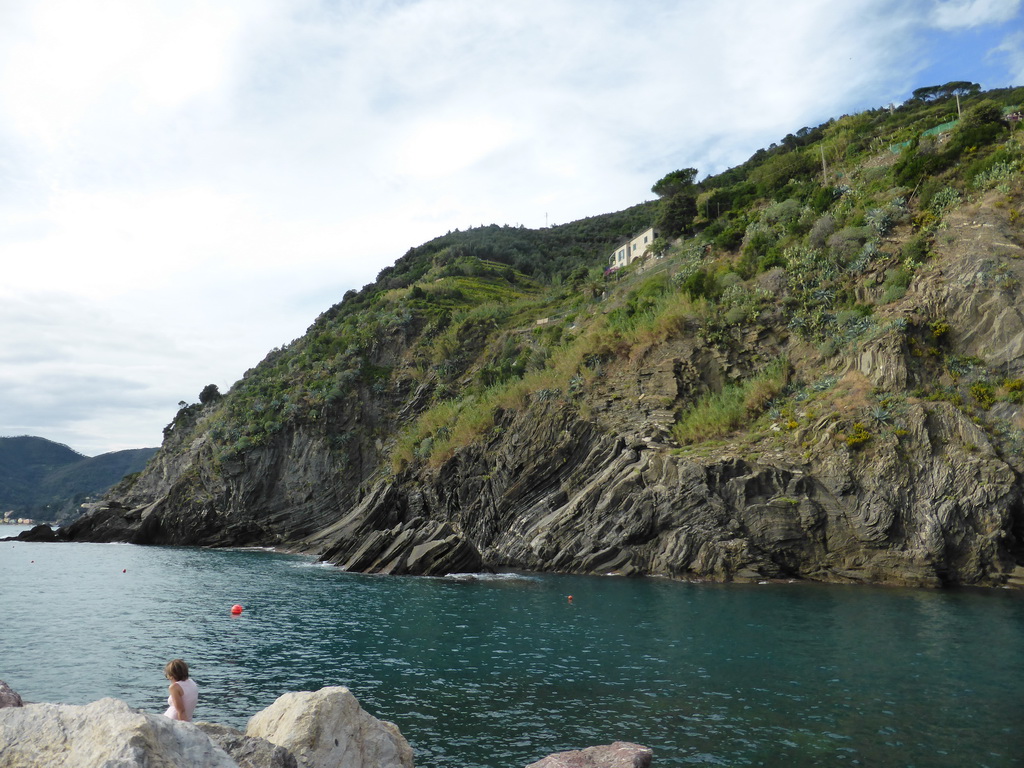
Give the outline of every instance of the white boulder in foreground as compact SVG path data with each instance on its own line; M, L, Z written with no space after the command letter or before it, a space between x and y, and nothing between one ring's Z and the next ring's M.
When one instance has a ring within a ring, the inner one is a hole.
M395 724L377 719L365 711L346 687L328 687L315 692L286 693L265 710L251 718L245 733L211 723L184 723L132 708L122 701L108 697L88 705L32 704L0 708L0 768L413 768L413 752ZM648 768L652 756L651 749L624 741L607 745L550 755L526 768Z
M364 711L346 687L330 687L320 691L287 694L250 720L247 734L210 723L189 724L132 708L122 701L108 697L88 705L36 704L0 709L0 768L293 768L413 768L412 749L394 724L378 720Z
M323 688L315 692L296 692L284 694L269 707L251 718L245 732L246 736L260 738L288 749L295 757L301 768L413 768L413 755L411 747L393 723L379 720L363 710L355 696L345 686Z
M237 768L237 764L195 726L133 709L119 699L105 698L87 705L36 704L0 709L0 768L95 768L99 766L114 768L170 768L180 766L202 766L206 768Z

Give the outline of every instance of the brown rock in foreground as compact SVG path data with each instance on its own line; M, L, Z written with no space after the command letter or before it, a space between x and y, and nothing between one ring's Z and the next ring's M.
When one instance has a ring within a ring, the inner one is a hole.
M595 746L579 750L556 753L530 765L526 768L647 768L651 765L653 753L650 748L627 742L615 742L609 745Z

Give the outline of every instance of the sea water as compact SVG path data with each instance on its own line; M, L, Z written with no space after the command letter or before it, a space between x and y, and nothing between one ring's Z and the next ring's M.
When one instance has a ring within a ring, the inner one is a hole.
M553 752L627 739L654 748L656 766L1021 766L1024 755L1024 595L1006 590L935 591L794 584L728 585L681 583L660 580L513 574L440 578L379 577L348 574L305 558L268 552L94 544L0 543L0 676L27 700L84 704L109 695L156 714L167 706L163 664L178 656L188 661L201 692L196 718L244 728L247 718L286 692L345 684L372 715L395 722L412 745L419 768L517 768ZM229 612L235 602L245 606L240 617Z

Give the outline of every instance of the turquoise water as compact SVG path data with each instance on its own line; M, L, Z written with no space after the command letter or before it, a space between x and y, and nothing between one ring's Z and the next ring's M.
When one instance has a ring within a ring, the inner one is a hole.
M27 700L84 703L109 695L156 713L165 708L164 662L179 655L189 662L202 693L197 718L239 726L285 691L346 684L372 714L399 724L422 768L516 768L557 751L623 739L653 747L656 766L1020 766L1024 739L1024 595L1003 590L945 592L811 585L713 585L625 579L543 576L425 579L348 575L305 559L262 551L218 551L91 544L0 543L0 676ZM228 612L236 601L246 608L238 618Z

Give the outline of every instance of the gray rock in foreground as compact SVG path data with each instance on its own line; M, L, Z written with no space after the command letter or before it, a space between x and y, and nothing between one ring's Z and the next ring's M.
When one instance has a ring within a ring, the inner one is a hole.
M198 722L194 724L207 735L213 743L230 755L240 768L298 768L297 760L288 750L259 738L246 736L243 732L229 727L207 722Z
M0 680L0 708L15 707L23 707L23 702L21 697L17 692L13 691L5 681Z
M526 767L528 768L648 768L651 764L653 754L650 748L627 742L615 742L609 745L595 746L584 749L553 754Z

